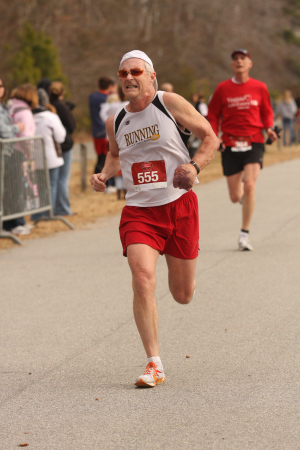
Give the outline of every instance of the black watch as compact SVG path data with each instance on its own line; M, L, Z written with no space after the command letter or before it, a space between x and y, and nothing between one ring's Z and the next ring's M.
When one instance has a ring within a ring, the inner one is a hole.
M197 164L192 160L188 162L193 165L196 169L197 171L197 176L200 172L200 170Z

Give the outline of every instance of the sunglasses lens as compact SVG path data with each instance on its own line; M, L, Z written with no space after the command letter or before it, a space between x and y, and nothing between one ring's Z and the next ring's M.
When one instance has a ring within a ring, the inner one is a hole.
M119 70L118 75L121 78L126 78L129 72L133 77L134 76L140 76L143 72L143 70L138 68L133 68L135 69L130 69L130 71L123 70Z
M143 72L143 70L141 69L131 69L130 72L132 76L140 76Z
M118 76L121 78L126 78L128 73L126 70L121 70L118 72Z

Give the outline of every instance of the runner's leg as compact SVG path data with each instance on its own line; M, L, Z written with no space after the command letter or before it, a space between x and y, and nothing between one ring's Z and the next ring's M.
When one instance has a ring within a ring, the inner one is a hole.
M197 259L188 260L176 258L167 254L165 255L168 267L169 273L169 287L174 299L179 303L186 304L190 302L193 296L194 291L196 286L195 277L196 263Z
M242 198L244 194L244 187L242 181L242 176L243 172L242 171L233 175L227 176L227 181L229 192L230 198L233 203L235 203L239 202Z
M260 169L260 163L251 163L244 166L244 198L242 208L242 230L249 230L250 222L253 214L255 203L255 186L256 182Z
M146 244L132 244L127 247L127 256L129 265L132 272L133 280L133 290L134 294L133 303L133 308L135 320L139 332L148 358L152 356L159 356L158 333L158 315L155 294L156 281L155 272L156 265L159 252Z

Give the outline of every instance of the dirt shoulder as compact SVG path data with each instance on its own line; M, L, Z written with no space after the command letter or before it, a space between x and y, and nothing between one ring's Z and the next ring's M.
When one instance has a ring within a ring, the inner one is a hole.
M72 210L75 215L66 217L76 229L82 229L90 227L101 217L107 216L119 213L125 204L125 200L117 200L116 194L100 194L93 191L90 186L89 179L93 171L94 165L94 161L89 161L87 167L87 189L82 193L81 186L81 171L79 162L74 162L72 166L70 185L70 201ZM279 150L277 146L273 144L272 146L266 146L266 150L264 158L264 167L273 164L297 158L300 158L300 145L289 147L283 147ZM41 221L33 228L30 235L26 236L20 236L20 241L25 241L31 239L42 238L60 232L72 231L62 222L56 219L55 221ZM207 183L223 176L219 151L213 162L202 171L199 177L200 184ZM0 239L0 250L10 248L16 245L9 239ZM25 218L30 221L29 217ZM199 185L195 188L199 189Z

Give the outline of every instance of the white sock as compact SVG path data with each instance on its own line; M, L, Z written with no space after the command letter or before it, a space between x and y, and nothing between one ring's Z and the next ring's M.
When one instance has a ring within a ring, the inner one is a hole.
M154 357L147 358L148 363L150 362L154 362L157 366L160 371L163 371L163 366L161 360L162 359L158 356L154 356Z

